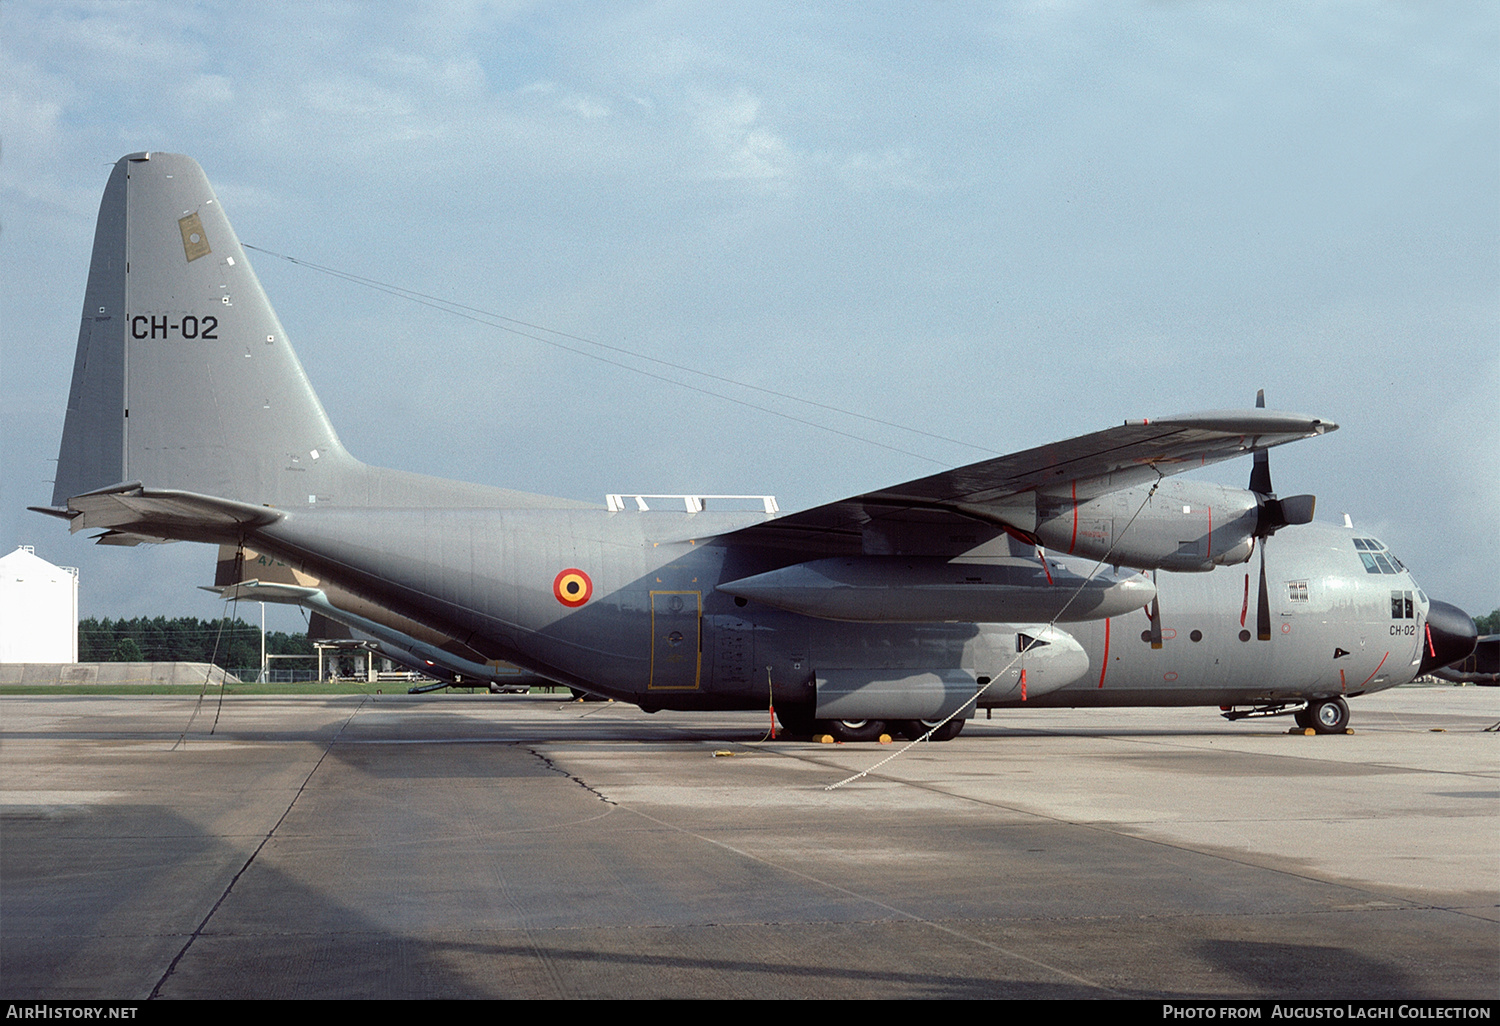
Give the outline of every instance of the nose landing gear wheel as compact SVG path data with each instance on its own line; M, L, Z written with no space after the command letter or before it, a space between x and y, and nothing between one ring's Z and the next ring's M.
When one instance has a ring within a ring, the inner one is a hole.
M1297 723L1305 729L1310 728L1321 734L1344 733L1347 729L1350 713L1344 698L1336 697L1331 699L1310 701L1306 708L1295 713L1294 717Z

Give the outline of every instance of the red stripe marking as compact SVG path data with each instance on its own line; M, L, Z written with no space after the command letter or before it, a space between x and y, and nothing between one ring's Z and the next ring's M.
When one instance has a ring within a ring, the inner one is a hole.
M1247 571L1244 581L1244 595L1240 617L1240 624L1242 628L1245 626L1248 604L1249 575Z
M1207 557L1211 562L1212 554L1212 511L1211 506L1207 508L1208 525L1207 546Z
M1360 687L1362 687L1370 681L1377 674L1389 655L1389 650L1383 657L1380 663L1372 673L1361 683Z
M1098 688L1102 689L1108 665L1110 638L1110 619L1106 618L1104 622L1104 648Z
M1002 524L1002 528L1009 535L1035 547L1040 544L1039 540L1035 534L1028 532L1024 532L1007 524Z
M1435 658L1435 651L1430 630L1430 623L1424 624L1424 628L1428 642L1430 655Z
M1347 689L1345 677L1345 671L1340 667L1339 674L1340 672L1341 693L1346 691Z
M1051 577L1043 551L1039 547L1037 550L1037 554L1044 570L1049 586L1053 584L1053 580Z
M1021 701L1027 701L1026 670L1023 666L1020 675Z
M1076 543L1076 538L1078 526L1078 508L1076 494L1076 478L1072 483L1073 516L1072 533L1069 546L1067 550L1069 554L1073 553Z

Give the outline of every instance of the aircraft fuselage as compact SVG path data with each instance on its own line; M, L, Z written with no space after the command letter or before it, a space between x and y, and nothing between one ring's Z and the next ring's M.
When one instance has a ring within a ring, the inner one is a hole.
M718 585L798 561L798 554L718 544L715 536L745 525L750 515L589 510L339 510L294 513L262 531L257 543L386 607L427 623L483 653L569 684L653 708L764 708L768 701L813 703L824 671L862 669L895 679L949 672L968 677L985 705L1234 705L1360 694L1407 682L1416 675L1428 601L1407 572L1369 573L1354 545L1358 530L1311 523L1286 529L1270 540L1266 554L1272 628L1268 641L1256 636L1256 560L1203 573L1156 573L1160 629L1154 633L1147 606L1101 620L1056 625L1052 631L1076 642L1086 660L1055 665L1056 644L1017 653L1016 634L1037 636L1039 624L849 622L802 615L718 591ZM1074 586L1062 563L1087 573L1089 565L1050 556L1059 590ZM1024 699L1018 679L1023 668L1029 677Z

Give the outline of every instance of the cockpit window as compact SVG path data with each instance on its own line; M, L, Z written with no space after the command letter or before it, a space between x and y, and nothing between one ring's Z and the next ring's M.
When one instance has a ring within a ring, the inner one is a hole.
M1373 574L1399 574L1405 570L1404 565L1392 554L1387 550L1384 544L1373 538L1354 538L1353 543L1367 572Z

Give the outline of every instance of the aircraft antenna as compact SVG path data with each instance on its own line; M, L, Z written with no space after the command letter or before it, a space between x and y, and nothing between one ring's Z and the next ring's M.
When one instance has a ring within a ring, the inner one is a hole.
M201 709L206 690L212 676L225 626L230 620L230 607L232 603L237 617L238 595L226 600L224 609L210 654L203 683L191 714L179 737L170 750L174 751L184 743L186 736ZM213 723L209 732L211 736L216 729L222 709L225 686L225 681L221 678L217 703ZM243 544L236 555L236 562L240 564L243 560Z
M990 456L1002 455L986 447L950 437L673 362L630 349L509 317L486 310L247 244L241 243L242 247L312 270L557 348L590 359L766 413L943 466L949 466L951 461L940 460L821 424L630 365L535 333L539 332L596 347L617 354L799 404L974 450Z

